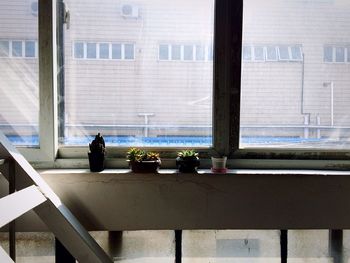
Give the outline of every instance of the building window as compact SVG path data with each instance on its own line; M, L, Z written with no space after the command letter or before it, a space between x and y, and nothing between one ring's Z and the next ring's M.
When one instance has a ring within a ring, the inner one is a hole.
M23 56L22 41L12 41L12 57L21 57Z
M193 46L191 45L185 45L184 48L184 60L187 61L192 61L193 59Z
M348 45L340 46L336 45L332 46L330 45L328 45L324 47L324 62L327 62L332 63L330 62L337 63L341 63L350 62L350 58L349 54L350 48Z
M336 47L335 50L335 60L336 58L335 62L345 62L345 48L343 47Z
M107 43L100 43L99 46L99 58L102 59L109 59L109 44Z
M124 51L125 49L124 53L125 55L124 54L124 59L129 60L133 60L134 58L134 45L132 44L125 44L124 47Z
M205 48L204 46L196 45L196 61L204 61L205 59Z
M267 46L266 49L266 60L269 61L277 61L278 59L277 54L277 50L276 46Z
M291 59L290 58L289 50L288 46L278 46L278 48L279 60L283 61L287 61Z
M97 49L96 51L96 43L87 43L86 46L87 50L87 54L86 58L89 59L95 59L97 58L96 53Z
M172 45L171 48L171 59L174 60L181 60L181 45Z
M291 60L295 60L298 61L302 60L302 54L301 47L299 46L291 46L290 49L291 53L290 51L291 55Z
M84 43L78 42L76 43L74 43L74 57L77 58L84 58Z
M112 44L112 59L122 59L122 51L121 44Z
M327 62L333 62L333 47L329 46L326 46L324 49L324 61Z
M35 45L36 47L35 41L25 41L25 57L32 58L36 57L36 49Z
M8 57L9 55L9 41L0 40L0 57Z
M190 45L168 44L160 44L159 47L159 60L176 61L197 61L199 62L212 61L213 57L212 45Z
M255 46L253 50L254 50L254 60L257 61L265 61L265 52L264 47L260 46Z
M169 45L165 45L163 44L159 46L159 60L169 60Z

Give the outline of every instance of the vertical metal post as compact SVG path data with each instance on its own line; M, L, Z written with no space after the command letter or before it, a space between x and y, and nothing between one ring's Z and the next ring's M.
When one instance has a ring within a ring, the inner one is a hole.
M76 263L76 260L64 246L56 237L55 239L55 263Z
M288 230L280 230L280 243L281 259L281 263L287 263L288 253Z
M9 223L9 253L11 258L15 263L16 259L16 223L14 219L13 221ZM13 160L9 160L9 194L13 194L16 190L16 182L15 167L15 163Z
M336 263L343 263L343 230L329 230L329 254L332 258L333 256L333 262Z
M182 261L182 230L175 230L175 263L181 263Z

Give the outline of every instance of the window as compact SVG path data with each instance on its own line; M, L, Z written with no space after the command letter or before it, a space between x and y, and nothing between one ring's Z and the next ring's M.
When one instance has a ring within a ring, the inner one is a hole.
M22 41L12 41L12 57L22 57L23 55L22 45Z
M336 62L345 62L345 48L343 47L336 47L335 50L335 54Z
M0 57L8 57L9 55L9 41L0 40Z
M105 5L96 0L92 0L89 4L93 14L86 7L86 0L66 0L70 10L72 24L68 30L65 26L62 30L65 41L62 45L66 50L64 58L64 83L61 87L65 105L59 113L60 127L60 146L63 152L65 146L85 146L96 132L100 132L105 136L107 144L119 147L143 146L170 147L187 147L196 146L209 149L212 145L213 56L214 0L201 1L201 10L193 10L194 0L181 4L168 0L162 3L142 0L137 3L142 13L137 19L125 19L109 11L124 4L119 1L107 1ZM69 48L74 48L74 58L80 59L73 60ZM181 19L182 23L177 23L174 31L174 21ZM96 19L104 17L97 24ZM167 14L165 17L158 14ZM104 59L103 63L98 61Z
M35 42L33 41L25 41L25 57L32 58L36 57L35 46Z
M84 58L84 43L83 43L77 42L79 43L75 43L74 46L74 57L77 58Z
M34 152L38 153L39 149L44 143L40 141L39 108L39 65L36 53L36 39L38 39L38 22L37 18L33 18L30 13L26 12L30 8L26 0L18 1L0 1L0 22L1 26L0 35L0 66L1 70L0 83L1 96L0 97L0 129L13 143L21 148L22 154L26 147L32 148ZM30 19L26 20L29 15Z
M171 58L173 60L181 60L181 45L172 45L171 48L172 48L171 51L171 55L172 53Z
M132 44L126 44L124 45L125 51L125 59L130 60L134 59L134 45Z
M252 48L249 46L243 46L243 61L248 61L252 60Z
M299 61L302 60L302 55L301 48L298 46L292 46L291 48L290 46L291 52L291 60L295 60Z
M327 62L333 62L333 48L330 46L326 46L324 49L324 61Z
M99 58L102 59L109 59L109 44L107 43L100 43L99 48Z
M121 44L112 44L112 59L121 59L122 57Z
M266 60L269 61L277 61L277 50L275 46L267 46L266 49Z
M96 43L87 43L87 56L85 56L89 59L95 59L97 57L96 54Z
M265 59L265 54L264 47L259 46L255 46L254 49L254 60L257 61L264 61Z
M288 46L278 46L279 61L280 60L289 60L290 58L289 54L289 50Z
M169 46L167 45L160 45L159 48L159 60L168 60L169 58Z
M191 45L185 45L184 48L184 58L185 62L186 60L189 61L193 60L193 46Z

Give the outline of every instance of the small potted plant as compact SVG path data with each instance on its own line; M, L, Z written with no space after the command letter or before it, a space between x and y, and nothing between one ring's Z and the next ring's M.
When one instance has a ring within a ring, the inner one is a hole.
M179 172L186 173L195 173L200 164L198 153L193 150L183 150L179 152L178 153L176 160L176 165L179 171Z
M159 153L151 152L147 152L144 150L137 148L131 148L127 153L126 157L128 162L129 162L129 166L133 172L138 173L156 173L158 170L161 164L161 159L160 161Z
M89 145L89 150L88 154L89 160L90 170L93 172L99 172L104 170L104 166L105 154L106 153L105 148L105 143L103 137L102 137L99 132L95 137L95 138Z

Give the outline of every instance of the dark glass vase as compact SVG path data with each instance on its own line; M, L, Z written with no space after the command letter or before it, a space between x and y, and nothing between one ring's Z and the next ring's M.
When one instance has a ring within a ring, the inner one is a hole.
M180 173L196 173L198 168L200 164L198 157L177 157L176 160L176 165Z
M99 172L104 170L104 166L105 154L103 153L96 153L90 152L89 154L88 152L89 161L90 171L93 172Z

